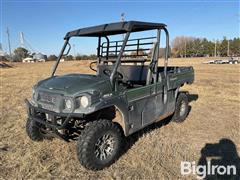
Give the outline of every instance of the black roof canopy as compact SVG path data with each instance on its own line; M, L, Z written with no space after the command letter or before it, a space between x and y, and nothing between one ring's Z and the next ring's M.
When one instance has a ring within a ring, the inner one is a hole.
M161 28L166 27L166 25L162 23L141 22L139 22L141 21L127 21L123 22L119 22L106 24L95 26L83 28L68 32L65 37L65 39L69 38L73 36L84 36L95 37L113 35L120 34L128 32L136 32L140 31L157 29Z

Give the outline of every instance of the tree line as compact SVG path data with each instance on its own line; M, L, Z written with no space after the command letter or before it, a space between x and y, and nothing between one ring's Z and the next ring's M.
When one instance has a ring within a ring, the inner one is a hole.
M229 56L240 56L240 39L239 37L231 39L228 39L224 36L222 40L211 41L206 38L200 38L184 36L179 36L174 38L170 46L170 55L173 57L212 57L219 56L224 57ZM13 61L18 62L27 57L31 56L30 52L26 49L21 47L19 47L15 49L12 57L6 57L6 59L9 59ZM64 57L63 56L64 60L94 60L98 58L95 54L85 55L78 54L74 57L73 55L68 55ZM47 57L48 62L49 61L55 61L57 58L57 56L53 54ZM159 53L160 58L165 56L165 48L160 48ZM149 54L145 52L140 49L138 53L139 54L151 56L151 50ZM131 54L134 55L134 52Z
M211 41L206 38L198 38L192 37L181 36L174 38L174 39L171 44L171 55L174 57L210 57L219 56L223 57L230 56L240 56L240 38L238 37L239 38L228 39L224 36L222 40Z

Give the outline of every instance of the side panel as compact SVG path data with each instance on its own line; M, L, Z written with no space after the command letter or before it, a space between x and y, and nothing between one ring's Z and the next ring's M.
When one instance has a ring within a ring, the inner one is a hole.
M157 121L161 120L167 117L173 113L175 109L175 95L176 89L173 89L169 90L166 88L169 80L165 81L165 80L166 79L162 78L162 82L158 82L156 85L156 93L157 91L156 99L157 104L156 102L157 117L154 119Z
M157 89L158 86L155 84L151 84L153 85L150 85L138 88L132 89L126 92L126 97L128 104L129 118L130 128L129 132L130 134L152 123L164 112L164 108L165 108L162 104L162 91L160 87L158 91ZM161 86L163 85L158 84Z
M165 113L166 109L166 105L167 106L164 102L164 86L162 82L158 82L157 84L156 82L156 94L157 92L156 99L156 105L157 117L155 118L156 120Z
M169 82L168 90L169 89L173 89L177 88L185 83L190 84L192 84L194 80L194 71L192 67L176 67L177 70L174 72L169 72L167 76L168 76Z

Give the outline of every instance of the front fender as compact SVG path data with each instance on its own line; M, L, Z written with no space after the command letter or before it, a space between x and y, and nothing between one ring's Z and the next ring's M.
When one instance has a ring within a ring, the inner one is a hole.
M106 108L114 106L119 112L121 116L121 122L115 121L121 125L124 132L125 136L128 136L129 134L129 126L130 128L129 122L128 109L128 105L124 96L123 95L121 96L116 96L114 97L112 96L108 98L103 98L97 103L93 105L92 106L92 112L87 113L89 114L94 113L94 112L99 111Z

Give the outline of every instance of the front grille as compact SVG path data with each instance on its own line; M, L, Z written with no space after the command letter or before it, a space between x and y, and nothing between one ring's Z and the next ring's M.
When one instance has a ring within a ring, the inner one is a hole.
M44 92L39 92L39 101L49 103L56 104L57 103L57 99L60 97L57 95Z
M56 94L48 92L42 91L41 90L38 94L38 96L37 100L39 105L44 109L46 109L52 111L58 112L60 107L62 96L61 94Z

